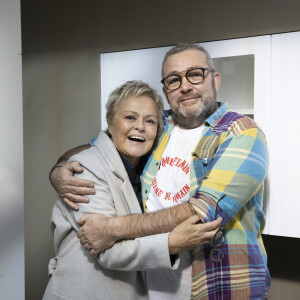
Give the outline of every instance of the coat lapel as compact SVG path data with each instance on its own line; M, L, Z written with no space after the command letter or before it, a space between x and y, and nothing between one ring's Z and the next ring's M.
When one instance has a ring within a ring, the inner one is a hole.
M98 137L94 143L95 147L97 147L102 154L115 176L119 178L123 183L121 187L121 191L123 195L122 199L124 206L128 208L128 213L133 214L140 213L142 212L132 186L125 168L117 150L111 140L105 132L101 131Z

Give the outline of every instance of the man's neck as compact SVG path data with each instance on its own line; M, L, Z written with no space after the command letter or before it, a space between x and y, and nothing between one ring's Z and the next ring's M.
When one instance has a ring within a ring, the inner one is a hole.
M202 126L207 118L208 118L216 112L219 107L216 103L216 107L214 108L202 115L193 117L187 117L180 115L175 114L176 118L176 122L181 129L193 129Z
M179 128L185 130L189 130L201 127L203 124L202 122L201 124L194 126L190 126L193 124L188 124L188 126L185 124L177 123Z
M189 129L193 129L199 127L203 125L206 118L207 118L206 116L202 117L201 116L193 117L185 117L176 115L176 123L178 124L179 128L187 130Z

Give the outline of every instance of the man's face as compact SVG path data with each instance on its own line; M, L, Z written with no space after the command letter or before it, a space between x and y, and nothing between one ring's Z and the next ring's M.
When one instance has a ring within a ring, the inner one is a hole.
M171 91L164 87L163 91L171 107L177 118L178 125L183 128L189 129L198 127L203 124L204 120L212 114L217 108L216 92L218 91L220 83L220 74L209 71L205 71L205 81L200 84L191 84L183 75L181 85L177 90ZM194 49L189 49L171 56L166 60L163 66L163 78L171 74L185 72L192 68L208 68L209 66L207 62L206 55L201 51Z

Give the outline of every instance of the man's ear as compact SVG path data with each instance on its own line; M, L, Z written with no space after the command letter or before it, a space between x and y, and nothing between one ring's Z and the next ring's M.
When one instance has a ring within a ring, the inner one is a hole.
M218 91L220 87L221 77L220 73L216 72L212 75L214 76L214 83L216 91Z

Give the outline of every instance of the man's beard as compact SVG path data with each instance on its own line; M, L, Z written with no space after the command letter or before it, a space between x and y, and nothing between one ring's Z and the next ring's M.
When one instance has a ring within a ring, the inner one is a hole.
M200 95L196 94L197 95L190 95L194 98L201 98L201 101L198 102L198 106L193 110L186 110L181 106L177 107L173 111L176 116L176 120L179 126L183 128L190 129L198 127L202 125L206 119L210 116L216 111L218 107L216 99L216 90L213 84L213 95L208 97L204 99ZM191 97L186 95L185 94L184 98ZM181 99L177 100L180 104Z

